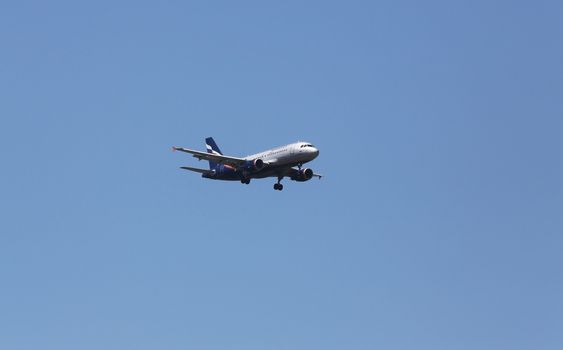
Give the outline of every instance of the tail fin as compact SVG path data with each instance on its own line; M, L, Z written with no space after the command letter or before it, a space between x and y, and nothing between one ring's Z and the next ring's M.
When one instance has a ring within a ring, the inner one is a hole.
M210 153L222 155L222 153L212 137L209 137L205 139L207 151L207 153ZM217 163L212 161L209 161L209 165L210 169L214 169L216 167Z

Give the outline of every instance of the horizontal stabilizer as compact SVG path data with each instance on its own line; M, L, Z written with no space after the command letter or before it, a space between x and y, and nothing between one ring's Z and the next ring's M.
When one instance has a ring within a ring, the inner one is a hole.
M216 172L212 171L214 170L196 168L185 166L183 166L179 168L191 171L201 173L201 174L212 175Z

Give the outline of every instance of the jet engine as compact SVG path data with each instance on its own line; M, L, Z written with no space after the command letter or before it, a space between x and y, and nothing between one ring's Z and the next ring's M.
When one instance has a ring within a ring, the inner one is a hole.
M291 177L291 181L292 180L300 182L304 182L310 180L313 176L313 170L308 168L304 168L306 169L299 170L296 174Z
M263 169L264 167L264 162L262 159L258 158L251 161L250 160L245 163L244 168L245 170L254 171L259 171Z

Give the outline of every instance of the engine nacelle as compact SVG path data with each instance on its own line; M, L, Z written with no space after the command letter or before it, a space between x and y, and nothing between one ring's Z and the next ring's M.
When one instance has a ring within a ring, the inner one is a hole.
M291 177L291 180L302 182L310 180L313 176L313 170L308 168L299 170L297 174Z
M259 171L263 169L264 167L264 162L262 159L258 158L257 159L246 161L244 168L245 170L254 171Z

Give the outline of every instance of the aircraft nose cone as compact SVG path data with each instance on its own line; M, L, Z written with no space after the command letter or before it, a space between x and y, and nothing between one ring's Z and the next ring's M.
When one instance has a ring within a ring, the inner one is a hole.
M314 158L316 158L319 154L319 150L316 148L311 148L311 150L310 151Z

